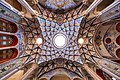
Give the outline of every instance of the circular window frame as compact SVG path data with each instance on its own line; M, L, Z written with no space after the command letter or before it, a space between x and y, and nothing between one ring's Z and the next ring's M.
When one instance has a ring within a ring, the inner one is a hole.
M60 49L65 47L67 45L68 41L67 37L65 36L66 35L62 33L58 33L53 36L53 41L52 39L53 44L55 47ZM56 37L58 37L59 36L63 36L65 39L65 44L62 46L60 46L56 45L55 41Z

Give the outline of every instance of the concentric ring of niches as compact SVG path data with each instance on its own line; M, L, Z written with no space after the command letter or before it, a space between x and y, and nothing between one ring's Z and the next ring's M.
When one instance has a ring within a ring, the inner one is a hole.
M115 27L116 29L116 31L118 35L116 38L116 40L115 40L117 45L119 46L116 50L116 52L115 52L117 57L120 58L120 26L120 22L118 23L117 23Z
M105 48L109 48L110 49L106 49L111 53L112 53L118 58L120 58L120 55L118 55L118 52L119 54L120 52L116 51L118 50L116 49L120 49L120 44L119 46L120 42L119 43L120 39L120 34L119 30L120 32L119 27L115 27L119 24L118 23L114 24L110 25L110 26L106 32L104 38L104 45L106 46L110 46ZM119 25L120 27L120 22ZM111 49L114 48L113 50ZM106 26L105 25L105 27L106 27ZM116 53L117 52L117 55Z

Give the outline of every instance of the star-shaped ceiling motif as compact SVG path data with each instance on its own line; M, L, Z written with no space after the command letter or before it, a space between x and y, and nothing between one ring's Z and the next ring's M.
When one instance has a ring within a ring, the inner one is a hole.
M57 58L64 58L74 61L81 62L81 59L78 46L77 44L77 40L78 32L80 28L80 24L82 19L82 17L78 18L74 20L72 20L68 22L63 23L60 27L57 23L49 21L39 17L40 28L41 28L43 39L44 37L44 42L41 48L42 50L40 54L41 56L39 58L40 62L42 62ZM66 43L66 45L64 47L60 48L55 46L54 43L54 38L57 34L58 35L61 34L65 36L67 40Z

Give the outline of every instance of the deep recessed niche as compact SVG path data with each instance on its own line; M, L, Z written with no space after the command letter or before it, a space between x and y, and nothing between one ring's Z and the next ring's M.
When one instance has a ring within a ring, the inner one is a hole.
M120 48L116 50L116 54L119 59L120 57Z
M120 31L120 24L119 22L116 26L116 29L119 33Z
M0 34L0 48L8 47L15 46L18 44L18 40L17 36L13 35L5 34Z
M16 58L18 54L18 50L15 48L10 48L8 49L4 49L0 50L0 64L10 60Z
M116 42L119 46L120 44L120 34L116 39Z
M6 32L15 33L18 31L17 25L15 23L2 19L0 19L0 31Z
M106 42L107 44L111 43L111 39L110 38L106 38Z

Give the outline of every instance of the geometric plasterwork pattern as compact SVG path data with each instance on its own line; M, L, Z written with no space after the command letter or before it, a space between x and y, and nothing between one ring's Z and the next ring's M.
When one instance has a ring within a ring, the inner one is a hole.
M95 30L95 26L96 25L92 26L94 21L95 21L95 18L93 18L87 21L83 20L85 19L81 17L74 20L69 21L62 24L61 26L56 23L45 19L40 17L37 18L39 19L31 19L27 18L25 19L28 24L29 25L25 25L21 28L24 30L25 44L24 48L25 47L23 56L27 56L26 55L30 56L28 60L27 58L28 61L32 59L38 60L37 61L37 63L41 63L42 62L51 60L57 58L64 58L69 60L76 61L80 63L84 63L83 62L82 60L90 60L89 56L90 57L92 55L96 56L96 52L94 48L93 39ZM65 35L66 35L67 39L68 39L68 43L67 44L64 48L60 49L56 48L53 44L52 39L55 34L59 34L57 33L61 33ZM39 45L36 43L36 39L40 37L44 38L43 45ZM78 38L82 38L86 41L81 45L77 43ZM85 55L81 57L82 54L86 54ZM39 22L40 25L38 25L38 20ZM80 24L81 22L82 20L82 25ZM82 58L83 58L85 59L81 59ZM34 25L36 26L33 26Z
M39 29L39 24L37 19L36 18L32 18L32 19L26 17L26 18L23 19L25 23L26 21L26 24L21 23L23 24L21 24L22 26L21 27L23 31L24 39L24 47L23 45L24 49L22 55L21 54L20 58L24 58L25 60L24 64L26 64L33 61L36 62L36 60L38 57L38 53L42 52L41 51L41 47L40 49L41 45L39 45L36 43L36 39L39 37L42 37L40 27Z
M68 60L67 64L65 65L69 65L70 64L69 59L71 62L74 61L83 64L83 61L81 60L90 60L87 57L88 54L89 56L89 58L91 54L94 55L95 53L95 51L93 47L93 37L95 29L95 28L90 26L94 20L94 19L89 20L84 23L84 26L80 24L83 19L82 17L63 23L61 26L54 22L47 20L43 18L39 17L38 19L28 19L26 18L27 23L31 25L25 25L21 28L24 30L25 44L25 48L23 57L25 57L27 54L26 63L28 63L34 60L36 61L36 63L40 64L39 66L40 70L44 70L42 73L41 71L37 74L39 74L39 77L46 72L50 70L54 67L56 70L57 67L58 69L58 66L55 67L54 66L51 62L51 65L52 67L50 67L41 63L48 62L57 58L60 58ZM58 49L53 45L52 40L53 36L58 33L61 33L67 36L68 41L69 43L62 49ZM85 38L86 43L82 45L78 45L77 41L79 37ZM44 40L42 45L38 45L36 42L36 40L38 37L42 37ZM80 70L81 66L77 67L74 65L72 65L71 68L73 72L76 72L75 69L79 68ZM68 66L62 66L62 68L68 68L66 69L70 70L70 67ZM81 58L82 54L86 54L83 58L82 56ZM81 76L81 71L79 71L78 72ZM41 25L35 25L38 24L38 20L40 24ZM87 27L85 26L88 25ZM33 26L34 25L36 26ZM92 42L89 42L90 41ZM41 66L43 67L40 67Z
M24 55L23 53L24 57L26 55L31 56L33 57L28 59L34 59L38 61L36 62L40 64L42 62L51 60L57 58L64 58L69 60L76 61L80 63L84 63L83 62L82 60L91 60L90 57L92 55L96 56L97 55L95 50L94 47L94 35L96 26L93 24L96 19L97 18L93 18L89 20L87 20L82 17L80 17L76 19L69 21L65 22L61 25L58 25L56 22L47 20L43 18L39 17L37 19L33 19L25 18L27 25L24 25L22 28L24 32L25 42L25 46ZM58 33L62 33L63 34L67 37L68 41L67 45L62 49L59 49L54 46L52 40L53 36ZM44 41L43 40L43 45L39 45L36 43L36 39L40 37L42 37ZM81 45L77 43L78 38L82 38L86 41ZM81 60L81 55L84 54L82 57L83 59L82 58ZM81 22L82 20L82 24L80 24Z
M83 71L83 69L81 69L81 64L77 63L78 62L73 62L70 60L65 59L61 58L56 58L58 59L55 59L41 63L40 65L39 63L39 70L37 74L37 77L38 79L42 76L48 72L49 72L56 69L62 68L74 73L80 77L83 78L81 77L85 77L84 73L82 73Z
M79 33L78 38L83 38L84 40L84 42L81 46L79 43L78 47L79 45L79 52L83 55L83 59L86 61L87 59L87 61L91 61L91 59L92 61L91 56L97 56L98 55L94 47L94 38L96 27L98 25L94 24L94 22L96 19L97 18L92 18L88 20L87 19L83 19Z
M95 24L94 23L97 17L89 19L81 17L82 10L84 5L83 4L78 7L77 9L73 9L72 11L67 12L64 14L56 14L51 11L46 10L48 9L43 8L38 4L37 3L39 10L39 14L38 18L32 18L32 19L25 17L23 19L25 23L20 23L21 27L23 31L24 39L24 45L22 46L24 49L21 53L19 57L17 58L16 59L17 62L11 62L11 65L14 64L16 68L18 67L15 63L22 65L19 67L23 67L27 64L34 62L38 64L39 64L39 70L37 74L39 79L43 74L44 74L49 71L55 69L60 68L64 68L78 74L80 77L84 77L84 74L82 73L81 66L84 62L81 60L88 61L89 61L97 64L101 69L104 68L108 69L108 71L113 73L119 76L120 70L120 65L108 60L102 58L98 58L97 55L97 50L95 50L94 46L96 45L94 42L94 40L95 32L99 23ZM53 37L59 33L64 34L67 38L68 42L64 48L60 49L56 48L53 43ZM8 69L13 68L8 65L3 65L0 69L0 73L8 73L7 70ZM40 37L44 39L42 40L44 40L42 45L39 45L36 43L36 39ZM77 43L78 38L82 38L84 39L84 43L82 45ZM17 60L21 61L21 63L16 63L18 62Z
M41 48L42 50L40 54L41 54L40 57L40 62L49 61L49 60L61 57L69 60L76 61L82 63L81 60L79 50L77 43L77 39L79 28L80 30L80 25L82 18L81 16L80 18L78 18L74 20L72 20L68 22L63 23L60 27L57 23L49 21L50 20L46 20L42 18L38 18L40 25L40 29L41 27L42 34L44 41L44 42ZM66 46L63 48L59 48L55 47L53 43L53 39L56 34L64 34L66 36L67 40Z
M64 14L55 14L54 12L50 11L45 8L41 7L42 6L38 5L39 11L39 16L45 19L46 20L52 21L58 23L58 25L61 25L65 22L73 20L79 17L81 17L81 13L83 12L81 12L84 5L82 3L78 8L74 9L73 10L68 12Z

